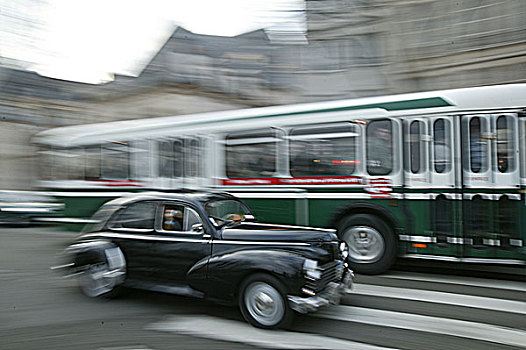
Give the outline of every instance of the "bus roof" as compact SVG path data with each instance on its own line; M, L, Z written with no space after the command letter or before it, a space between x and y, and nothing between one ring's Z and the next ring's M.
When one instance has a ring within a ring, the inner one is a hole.
M313 115L324 113L353 112L363 113L367 111L390 113L394 115L400 115L406 113L431 113L442 112L449 113L472 110L482 110L522 108L526 107L526 84L510 84L437 91L412 93L331 101L265 107L162 117L70 126L51 129L41 132L34 137L33 142L48 145L66 146L75 144L83 139L107 137L109 142L112 135L124 135L149 131L153 132L172 127L180 128L205 125L209 126L218 123L261 120L267 118L277 119L283 117L297 117Z

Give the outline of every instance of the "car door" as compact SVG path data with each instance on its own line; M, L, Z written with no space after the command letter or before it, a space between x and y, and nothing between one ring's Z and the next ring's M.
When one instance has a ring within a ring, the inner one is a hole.
M186 277L189 270L198 262L210 256L212 244L211 235L206 231L208 228L203 223L203 218L198 214L198 210L192 204L179 201L162 202L158 209L156 226L151 254L154 260L160 268L157 271L157 277L164 282L180 284L187 283Z
M151 250L153 246L155 217L158 203L151 201L139 201L131 204L124 208L120 209L110 221L108 225L109 231L103 234L119 245L126 259L127 271L127 278L131 280L154 280L157 268L156 264L151 258Z

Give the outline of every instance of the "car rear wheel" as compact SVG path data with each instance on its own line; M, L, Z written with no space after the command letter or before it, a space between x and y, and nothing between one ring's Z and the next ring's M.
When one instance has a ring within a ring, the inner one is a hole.
M257 327L267 329L283 328L288 326L292 319L292 311L288 305L284 288L280 281L272 276L264 274L256 274L247 278L243 283L240 289L239 298L240 309L243 316L250 324Z
M117 296L124 281L126 273L125 265L122 254L119 248L113 248L105 251L105 257L92 258L90 263L85 265L79 277L79 285L82 293L91 298L112 298ZM111 267L107 257L108 251L112 252L109 254L118 254L122 259L120 264Z

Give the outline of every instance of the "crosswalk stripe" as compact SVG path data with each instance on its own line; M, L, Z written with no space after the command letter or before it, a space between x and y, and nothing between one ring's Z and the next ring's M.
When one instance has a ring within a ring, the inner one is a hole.
M165 318L164 320L148 325L146 329L151 330L172 332L210 339L247 344L249 345L271 349L323 349L346 350L350 349L357 350L393 350L395 349L389 348L333 338L319 335L278 330L264 330L255 328L244 322L228 320L204 315L173 315Z
M521 291L526 292L526 283L524 282L489 280L464 277L451 276L446 278L431 276L420 274L408 274L399 273L395 274L386 274L378 276L384 278L417 281L428 282L432 282L446 284L451 284L487 288L502 289L514 291Z
M341 321L359 323L393 328L413 330L453 336L502 344L518 347L526 347L526 332L524 331L486 324L452 319L418 315L398 312L347 306L333 306L309 315L316 317Z
M515 301L492 298L458 294L452 293L410 289L375 285L361 284L354 284L353 292L349 295L360 295L386 297L389 298L396 298L408 300L429 302L476 308L490 310L522 314L526 314L526 302Z

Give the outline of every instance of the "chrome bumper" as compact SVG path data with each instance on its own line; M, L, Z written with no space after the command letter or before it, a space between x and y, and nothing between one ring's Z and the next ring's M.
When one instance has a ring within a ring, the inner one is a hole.
M347 269L341 282L340 283L330 282L325 289L316 295L309 297L303 297L292 295L288 295L289 306L295 311L301 313L306 313L315 311L321 307L331 304L339 304L342 297L351 292L354 275L351 270Z

